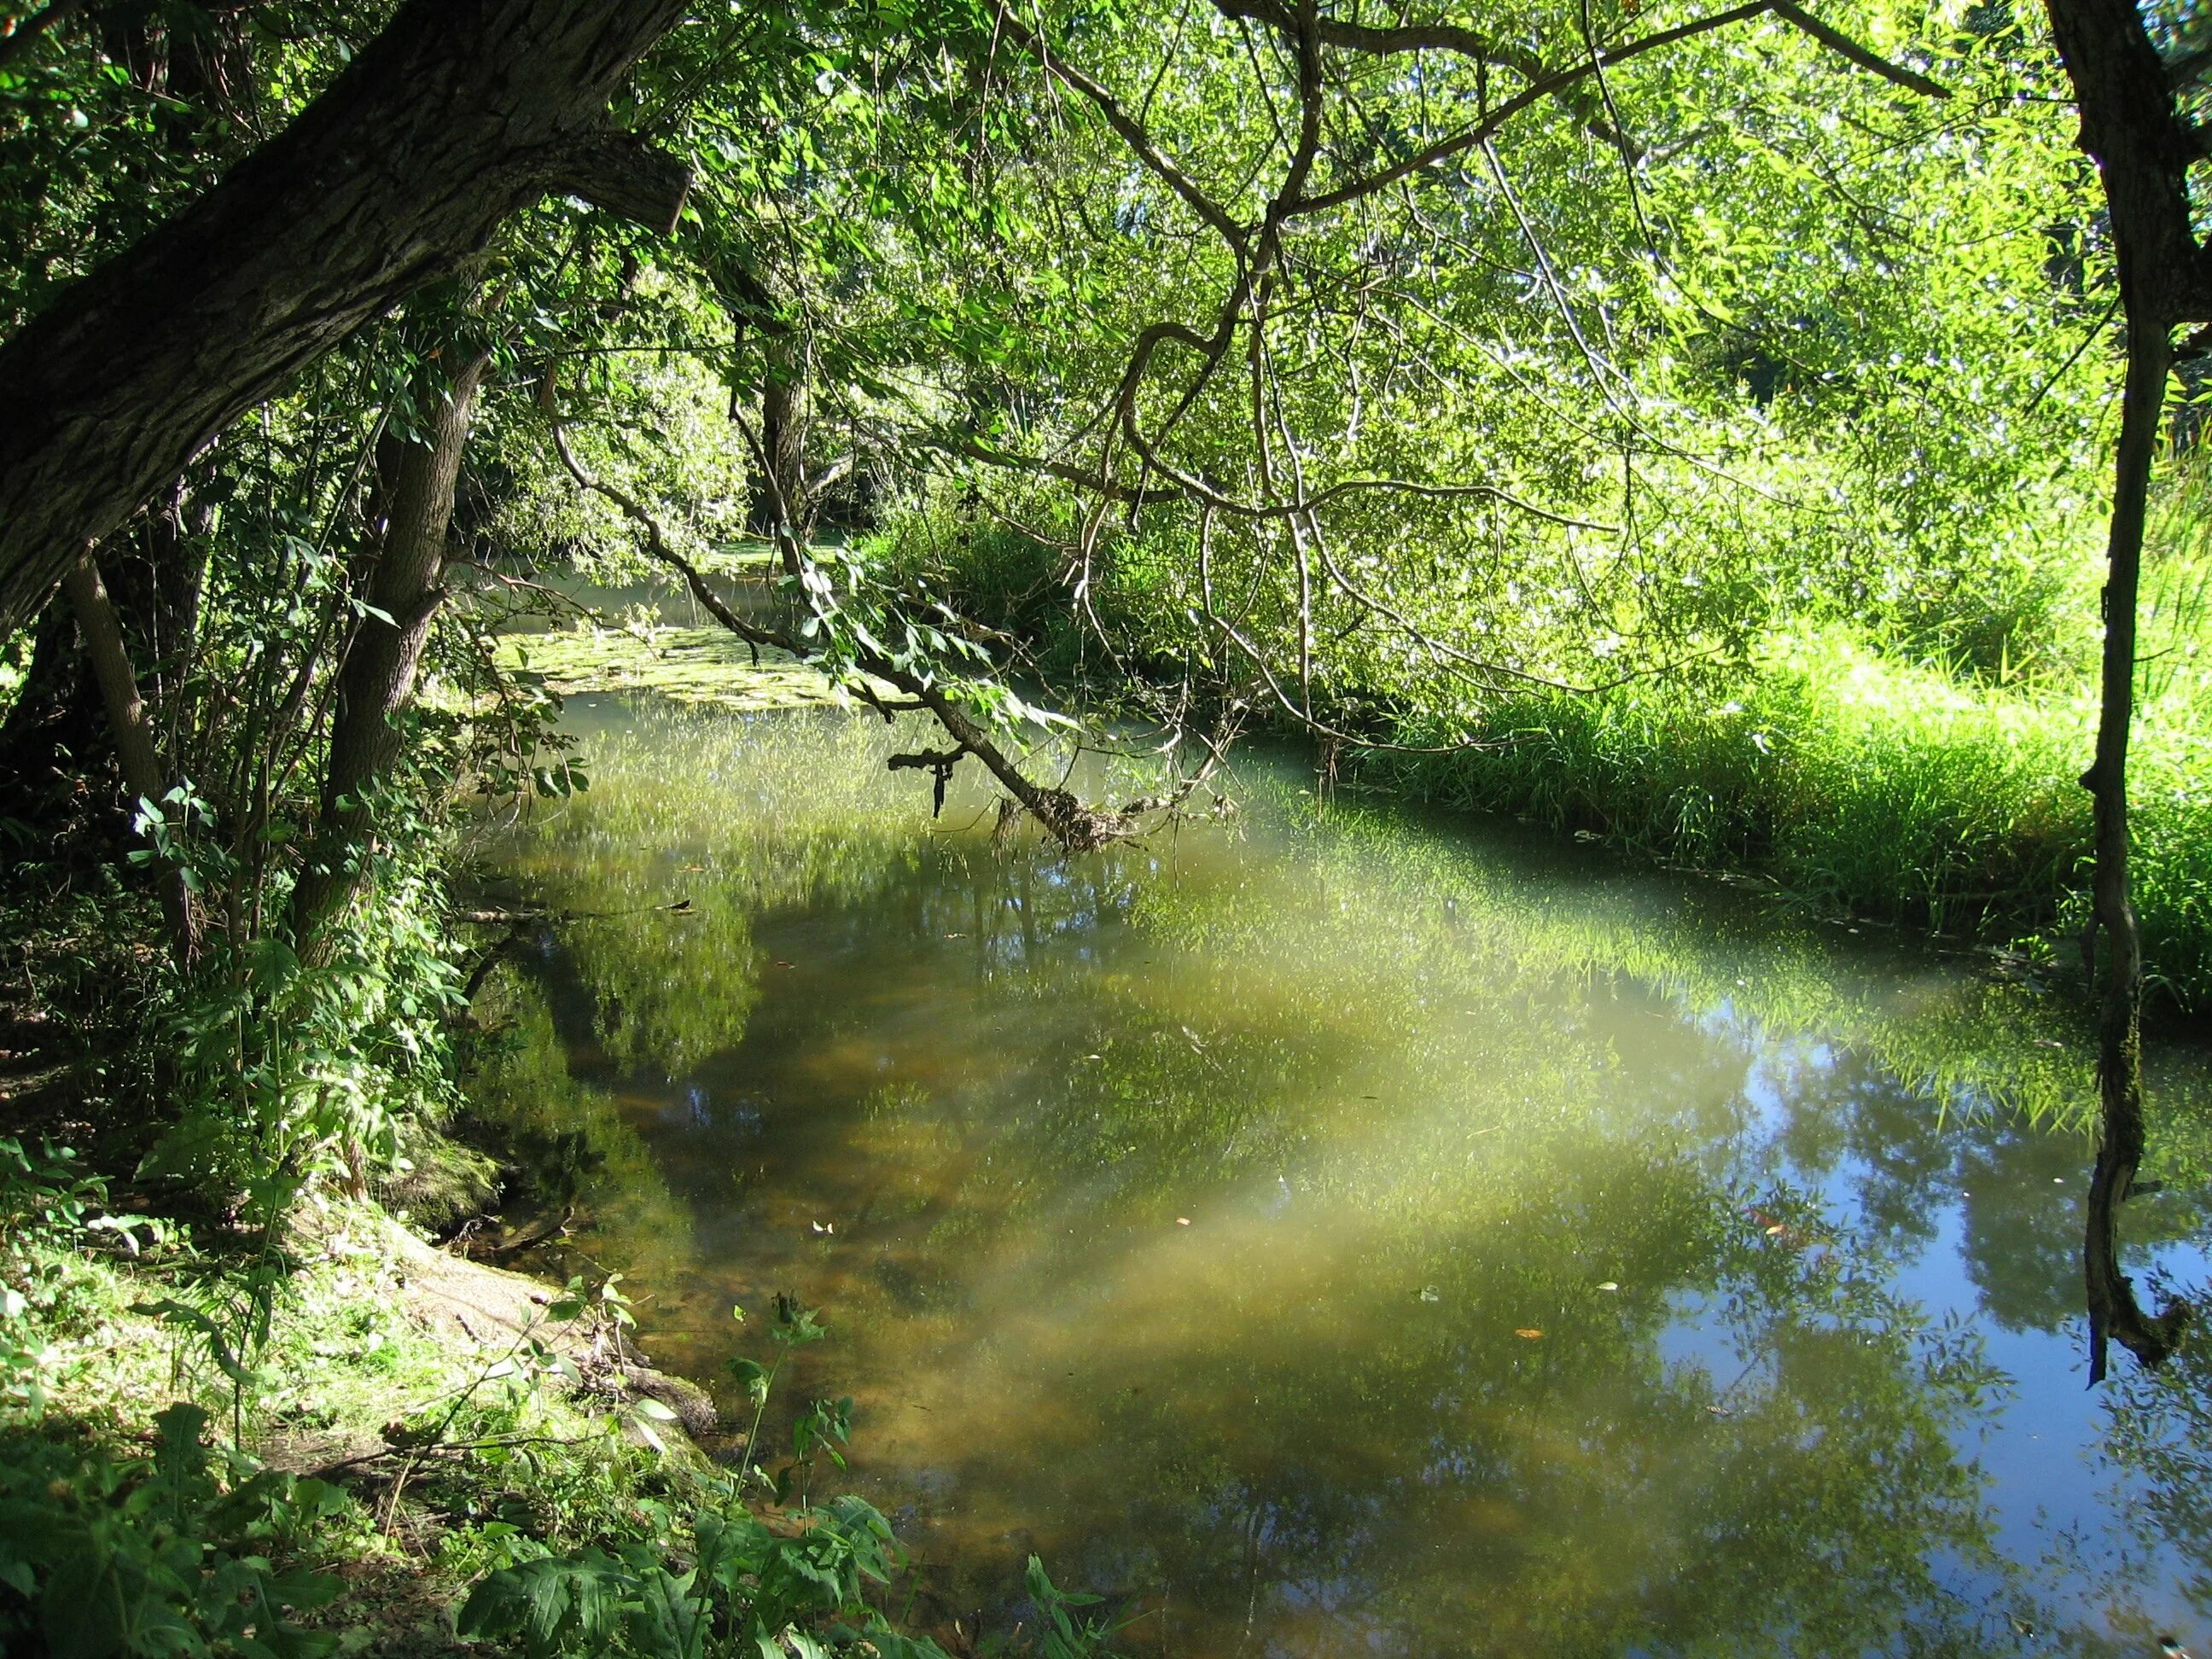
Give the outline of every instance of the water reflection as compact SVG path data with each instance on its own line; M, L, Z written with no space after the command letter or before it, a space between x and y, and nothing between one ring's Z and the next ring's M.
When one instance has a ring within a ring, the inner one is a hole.
M1318 819L1290 779L1249 778L1248 819L1079 860L930 828L922 797L879 769L906 735L861 722L608 714L592 741L596 787L506 849L520 883L580 920L547 932L504 986L510 1024L479 1093L548 1152L539 1200L580 1203L583 1253L645 1288L651 1346L703 1377L741 1343L726 1310L786 1288L825 1307L833 1332L794 1386L858 1397L857 1474L919 1553L923 1609L1005 1625L1028 1551L1138 1613L1127 1645L1170 1654L2135 1652L2162 1632L2191 1640L2208 1613L2200 1358L2094 1401L2080 1392L2077 1253L2087 1146L2056 1115L2086 1098L2079 1034L2026 992L1909 955L1775 931L1730 899L1388 814ZM2130 1218L2140 1257L2190 1267L2204 1220L2201 1059L2166 1055L2157 1079L2168 1192ZM956 795L944 823L983 815Z

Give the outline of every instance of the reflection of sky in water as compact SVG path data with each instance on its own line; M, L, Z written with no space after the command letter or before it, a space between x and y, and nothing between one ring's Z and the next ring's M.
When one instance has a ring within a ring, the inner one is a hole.
M2115 1652L2138 1651L2151 1624L2205 1645L2166 1565L2108 1588L2130 1474L2106 1457L2107 1401L2085 1391L2075 1304L2086 1146L1989 1109L1972 1079L1988 1053L2057 1048L2001 995L1900 951L1771 938L1728 897L1393 819L1382 842L1286 827L1280 803L1255 814L1240 843L1204 830L1082 861L928 835L906 798L810 799L839 776L802 747L721 758L697 726L678 732L686 768L599 758L594 796L518 856L557 905L613 913L690 894L696 914L580 927L531 964L552 1027L511 1092L589 1141L586 1249L648 1286L655 1351L707 1375L737 1346L726 1308L788 1287L823 1305L836 1340L805 1356L795 1382L860 1400L855 1470L925 1556L925 1605L962 1613L1001 1601L1023 1553L1042 1549L1063 1581L1142 1594L1141 1652L1517 1651L1540 1641L1597 1652L1743 1651L1778 1638L1760 1598L1813 1625L1786 1634L1795 1653L1912 1644L1881 1597L1919 1598L1907 1621L1936 1650L2011 1650L2022 1607L2067 1651L2101 1652L2109 1609L2134 1616ZM2011 1386L1968 1410L1933 1338L1881 1346L1908 1303L1934 1328L1958 1315ZM2147 1213L2151 1260L2202 1283L2192 1193ZM1954 1456L1986 1474L1992 1553L1936 1480ZM691 799L667 781L685 769L729 781ZM1889 1054L1942 1080L1929 1092L1899 1085Z
M1898 1258L1889 1282L1930 1320L1972 1319L1989 1361L2008 1381L2002 1410L1984 1413L1966 1450L1987 1474L1997 1550L2014 1562L2042 1564L2045 1590L2093 1612L2101 1605L2100 1585L2120 1564L2114 1539L2070 1525L2087 1510L2134 1499L2141 1485L2103 1455L2109 1426L2105 1396L2087 1390L2084 1331L2010 1328L1988 1315L1985 1290L1975 1282L1966 1235L1970 1189L1947 1177L1937 1202L1919 1215L1926 1239ZM1658 1339L1667 1364L1698 1365L1717 1378L1746 1380L1759 1374L1759 1356L1747 1357L1728 1325L1700 1296L1676 1298L1674 1318ZM1834 1049L1818 1042L1798 1047L1768 1044L1746 1064L1741 1094L1756 1110L1753 1133L1770 1143L1784 1138L1792 1084L1834 1063ZM2027 1196L2056 1237L2077 1241L2092 1144L2052 1136L2071 1164L2067 1176L2030 1176ZM1848 1158L1822 1170L1788 1167L1790 1183L1815 1194L1825 1214L1849 1221L1863 1218L1860 1199L1873 1171L1866 1159ZM2203 1614L2190 1606L2171 1561L2154 1561L2129 1598L2132 1609L2167 1632L2190 1631ZM2130 1253L2130 1266L2140 1276L2160 1273L2182 1285L2212 1282L2212 1262L2195 1241L2170 1241ZM1964 1598L1978 1600L1990 1593L1989 1574L1952 1556L1942 1580ZM1698 1022L1711 1030L1749 1036L1753 1030L1722 1008Z

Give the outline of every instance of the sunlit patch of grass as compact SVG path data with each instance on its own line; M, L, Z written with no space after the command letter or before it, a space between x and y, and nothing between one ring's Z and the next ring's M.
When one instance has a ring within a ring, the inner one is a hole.
M2090 804L2077 779L2090 753L2097 709L2087 696L2027 696L1883 659L1836 631L1779 641L1729 695L1668 680L1646 681L1595 697L1533 692L1474 709L1407 720L1404 735L1420 742L1467 737L1497 747L1438 757L1377 756L1366 767L1368 778L1451 806L1507 813L1604 836L1678 866L1757 871L1813 908L2017 942L2077 927L2090 846ZM2184 1001L2212 986L2212 811L2204 773L2212 726L2200 686L2182 684L2148 704L2137 734L2133 775L2137 902L2157 985Z

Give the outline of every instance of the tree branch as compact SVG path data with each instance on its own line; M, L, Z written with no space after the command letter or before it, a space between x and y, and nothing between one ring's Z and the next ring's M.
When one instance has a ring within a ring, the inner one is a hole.
M1242 257L1245 250L1248 229L1212 198L1175 161L1158 149L1142 124L1127 112L1103 84L1052 53L1042 35L1012 16L1002 0L994 9L1000 25L1008 38L1029 52L1048 73L1088 99L1148 169L1159 178Z
M959 751L972 752L1046 830L1071 851L1089 851L1134 833L1132 814L1091 808L1067 791L1041 787L1030 780L978 722L933 680L903 666L879 652L855 644L852 656L856 674L884 681L915 701L957 743ZM540 386L540 406L550 427L557 456L578 486L610 501L646 534L648 556L679 574L695 599L728 631L755 647L770 647L803 662L821 654L821 647L782 629L760 627L740 617L713 589L696 564L673 548L654 516L632 495L590 475L575 459L559 416L552 371L550 367ZM883 706L864 683L864 700ZM787 540L787 531L779 530L778 540ZM779 505L779 524L786 523Z
M689 163L636 136L625 134L600 139L562 159L548 174L550 189L580 198L589 204L661 235L673 233L690 191L693 173Z
M1776 0L1771 8L1774 15L1857 66L1919 95L1937 99L1948 99L1949 89L1923 76L1888 61L1785 0Z

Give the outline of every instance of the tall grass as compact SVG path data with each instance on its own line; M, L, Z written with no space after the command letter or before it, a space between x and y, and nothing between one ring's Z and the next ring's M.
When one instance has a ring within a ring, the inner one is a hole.
M1390 708L1389 735L1409 743L1479 744L1434 757L1375 750L1358 764L1361 782L1454 807L1500 812L1605 838L1674 866L1764 876L1806 908L2014 944L2067 963L2087 913L2091 803L2077 781L2092 757L2098 568L2057 541L2035 562L1974 573L1917 600L1913 615L1801 621L1720 683L1655 678L1597 696L1529 691L1484 701L1363 687L1352 655L1329 664L1334 692L1359 721ZM2185 1009L2212 1004L2212 463L2193 458L2173 467L2159 495L2142 602L2141 703L2130 769L2136 894L2154 998ZM1026 644L1033 670L1072 689L1083 657L1048 549L1016 536L988 532L939 538L931 574L964 608ZM1111 566L1094 602L1131 663L1188 652L1182 624Z
M1816 909L2046 946L2081 924L2090 843L2090 800L2077 779L2089 756L2097 709L2087 697L2025 695L1881 659L1837 629L1778 640L1727 697L1668 680L1644 681L1600 696L1529 694L1471 710L1407 719L1401 735L1418 743L1467 736L1491 747L1435 756L1373 755L1363 775L1400 792L1458 807L1502 812L1604 836L1674 865L1764 873L1790 896ZM2212 805L2206 767L2211 726L2201 696L2169 694L2149 705L2137 734L2132 781L2136 899L2157 990L2185 1005L2212 989Z

